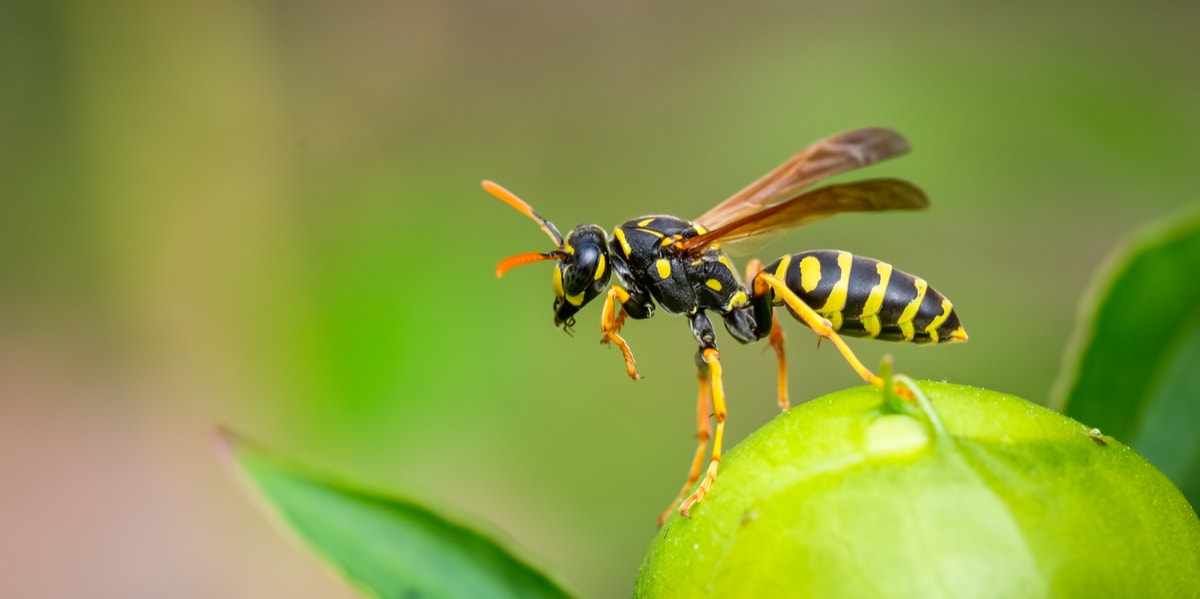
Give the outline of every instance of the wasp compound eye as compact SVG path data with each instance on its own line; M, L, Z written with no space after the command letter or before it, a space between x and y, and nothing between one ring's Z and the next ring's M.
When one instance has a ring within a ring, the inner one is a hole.
M576 250L575 254L561 265L563 269L563 284L564 290L568 296L580 294L586 291L588 287L594 285L597 272L604 260L603 253L600 248L594 245L586 245Z

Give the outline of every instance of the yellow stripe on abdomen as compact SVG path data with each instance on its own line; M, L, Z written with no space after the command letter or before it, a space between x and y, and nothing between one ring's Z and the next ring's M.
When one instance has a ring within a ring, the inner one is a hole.
M898 319L897 323L902 332L905 341L911 341L915 334L915 329L912 321L915 317L923 301L928 288L927 282L919 277L913 277L913 281L916 291L916 297L908 303Z
M924 332L930 335L931 341L936 343L939 339L938 338L937 330L941 325L950 315L953 308L951 302L943 296L941 304L941 313L933 319L929 325L925 327Z
M870 290L868 297L864 305L861 316L865 317L877 315L881 309L885 296L888 284L892 274L893 268L890 264L879 262L876 265L876 270L880 278L878 283Z
M839 278L830 291L824 305L816 311L825 315L837 312L839 314L846 304L853 257L849 252L839 251L837 255L837 264L839 271Z
M908 303L897 320L897 324L903 325L911 322L916 315L924 298L928 288L927 282L919 277L913 277L912 280L916 290L916 297Z
M877 262L875 266L880 281L871 289L863 306L862 313L859 318L868 337L873 338L878 337L883 328L879 315L894 268L889 263Z

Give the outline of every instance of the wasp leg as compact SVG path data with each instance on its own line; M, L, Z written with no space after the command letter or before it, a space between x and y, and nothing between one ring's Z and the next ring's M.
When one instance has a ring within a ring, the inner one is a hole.
M772 329L768 340L771 348L773 348L777 356L778 402L781 411L785 412L789 410L790 405L787 381L787 368L784 347L785 337L777 315L772 311Z
M773 291L776 297L783 300L793 312L821 338L829 339L858 374L868 383L879 388L883 388L883 382L881 378L870 371L852 352L841 336L837 334L829 320L823 317L791 291L783 281L770 273L760 272L754 279L752 287L754 298L759 301ZM896 393L909 399L913 399L911 392L903 387L895 386Z
M622 353L627 373L634 381L642 378L636 368L636 362L628 344L618 332L623 325L627 315L623 307L631 298L630 294L622 287L615 285L609 288L603 307L601 329L602 335L601 344L615 343Z
M697 411L697 435L698 445L687 480L678 495L666 510L659 516L658 523L660 527L680 503L694 484L699 480L706 448L711 435L711 401L710 368L698 355L697 364L697 376L699 387L699 393Z
M777 315L768 299L766 303L766 309L770 310L770 317L771 323L769 337L769 347L773 349L777 358L778 402L780 409L785 412L789 409L790 405L787 382L787 367L784 346L785 337ZM747 287L752 289L754 280L762 270L762 261L754 259L747 264Z
M711 458L703 480L697 489L682 502L679 513L684 517L690 517L690 509L702 500L709 491L717 476L718 467L721 459L724 424L727 416L725 402L719 353L715 348L703 348L701 352L700 359L708 366L712 404L716 424Z

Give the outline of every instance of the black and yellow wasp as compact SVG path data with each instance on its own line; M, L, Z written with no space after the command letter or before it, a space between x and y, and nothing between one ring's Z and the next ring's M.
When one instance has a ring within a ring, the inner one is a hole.
M729 333L742 344L768 338L777 355L779 405L788 408L783 337L773 306L782 305L820 337L829 339L864 380L879 387L884 382L859 361L839 335L921 343L962 342L968 338L950 301L920 278L894 269L890 264L836 250L818 250L786 255L766 266L751 260L744 287L724 250L734 244L800 226L837 213L922 208L929 204L924 192L906 181L885 177L809 189L815 182L906 153L910 146L906 139L893 130L878 127L854 130L819 141L693 221L665 215L642 216L619 225L610 236L598 225L581 224L564 236L522 200L493 182L483 181L484 189L538 223L557 246L551 252L518 254L500 261L495 272L499 277L512 267L545 260L557 260L553 275L555 325L571 330L578 310L604 293L601 323L602 342L615 344L622 351L628 376L640 379L630 347L619 333L627 317L643 320L653 315L656 305L669 313L686 315L698 343L699 443L686 484L659 522L678 505L683 516L706 495L715 479L721 456L726 406L715 332L708 313L719 315ZM700 478L710 430L710 413L716 422L711 458L703 482L688 496L688 491ZM619 283L608 285L614 271Z

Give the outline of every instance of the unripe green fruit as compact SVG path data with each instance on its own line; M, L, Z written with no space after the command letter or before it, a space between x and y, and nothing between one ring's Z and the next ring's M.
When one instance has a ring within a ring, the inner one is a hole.
M662 528L642 568L636 589L639 598L918 597L1200 597L1200 520L1173 483L1131 449L1064 416L1013 396L957 385L920 382L943 428L940 432L924 415L884 414L880 391L870 387L851 388L798 406L753 433L727 455L711 493L691 510L690 520L673 515Z

